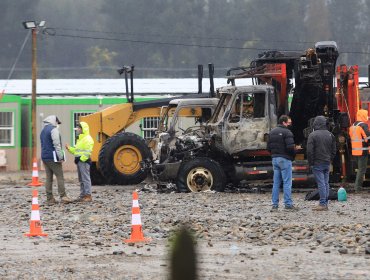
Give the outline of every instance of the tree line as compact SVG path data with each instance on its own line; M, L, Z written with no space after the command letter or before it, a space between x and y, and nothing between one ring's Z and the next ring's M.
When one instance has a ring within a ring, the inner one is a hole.
M198 64L215 63L216 76L223 77L227 68L248 64L262 52L270 50L281 50L302 51L313 46L318 41L337 41L340 53L338 63L350 65L357 64L361 66L361 74L366 75L366 65L370 63L369 31L370 21L370 0L295 0L139 0L61 0L57 1L41 0L1 0L0 5L3 15L0 19L2 26L0 30L3 40L0 59L0 79L6 79L28 31L21 26L24 20L46 20L46 29L38 29L37 42L38 78L118 78L116 70L124 65L136 65L135 76L148 78L161 77L196 77ZM31 78L31 40L29 39L22 53L11 78Z

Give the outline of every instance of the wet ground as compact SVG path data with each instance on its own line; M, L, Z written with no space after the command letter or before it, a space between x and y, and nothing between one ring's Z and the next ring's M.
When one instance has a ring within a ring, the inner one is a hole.
M32 188L24 187L25 180L7 180L3 178L0 188L0 279L167 279L169 268L169 243L174 231L185 223L190 226L197 240L198 270L199 279L370 279L370 193L348 194L348 202L331 201L328 212L314 212L310 209L318 202L304 200L305 192L293 193L294 200L300 211L288 212L281 209L277 212L270 213L270 193L243 193L239 192L183 194L173 192L169 189L159 194L153 186L93 186L93 202L88 204L81 203L45 205L45 187L39 187L39 201L43 231L49 236L30 238L22 235L28 231L31 210ZM139 201L145 237L152 238L150 243L125 244L122 240L130 237L132 194L134 189L139 189ZM78 197L79 190L72 175L67 181L67 189L71 197Z

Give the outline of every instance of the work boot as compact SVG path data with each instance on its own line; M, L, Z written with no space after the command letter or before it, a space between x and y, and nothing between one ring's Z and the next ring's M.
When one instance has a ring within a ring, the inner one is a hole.
M79 197L75 199L74 202L82 202L83 197Z
M328 207L327 205L323 205L319 204L318 206L312 208L313 211L328 211Z
M82 199L81 201L84 202L92 202L92 196L90 195L85 195Z
M278 211L278 207L279 206L273 205L270 211L271 212L277 212Z
M46 202L47 205L53 205L57 203L57 202L54 197L50 197L52 198L48 198Z
M61 199L61 202L65 204L71 203L74 201L72 199L67 196L63 196Z
M299 208L293 205L285 205L284 210L289 211L298 211L299 209Z

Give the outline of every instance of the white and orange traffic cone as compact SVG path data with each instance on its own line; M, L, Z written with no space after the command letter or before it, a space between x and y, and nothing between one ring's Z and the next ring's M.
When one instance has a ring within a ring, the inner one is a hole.
M132 219L131 234L130 239L127 239L123 241L126 243L147 242L151 241L150 240L149 238L144 238L142 227L140 212L140 210L138 200L138 194L135 190L133 193L132 215Z
M30 231L29 233L25 233L24 235L29 237L38 236L47 236L48 234L42 232L42 226L41 222L40 215L38 200L38 192L37 190L33 190L32 195L32 206L30 224Z
M37 187L38 186L42 186L43 184L38 180L39 176L38 171L37 159L35 157L33 160L32 177L32 182L27 185L29 186L33 186Z

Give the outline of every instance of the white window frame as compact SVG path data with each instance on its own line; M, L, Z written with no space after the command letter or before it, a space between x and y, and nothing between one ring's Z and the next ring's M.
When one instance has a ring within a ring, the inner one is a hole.
M142 131L142 135L144 139L151 139L156 135L152 135L153 131L157 131L158 130L158 126L160 121L160 117L145 117L147 118L143 118L142 123L142 128L141 126Z
M2 113L7 113L11 114L11 122L10 126L1 126L0 124L0 131L10 131L10 142L6 143L1 143L0 141L0 146L13 146L15 145L14 141L15 137L15 112L13 111L0 111L0 115Z

